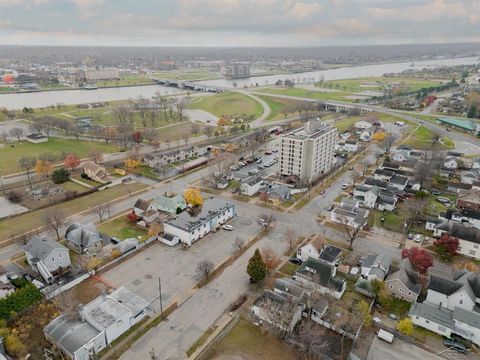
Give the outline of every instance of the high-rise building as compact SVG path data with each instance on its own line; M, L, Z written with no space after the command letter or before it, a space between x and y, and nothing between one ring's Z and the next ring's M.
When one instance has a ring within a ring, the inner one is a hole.
M334 158L337 129L317 120L307 122L303 127L285 134L281 137L280 152L280 174L285 175L296 175L302 180L312 181L332 169L335 164L335 156Z
M228 78L246 78L250 76L251 74L251 70L250 63L246 62L234 62L229 65L225 66L222 71L224 76Z

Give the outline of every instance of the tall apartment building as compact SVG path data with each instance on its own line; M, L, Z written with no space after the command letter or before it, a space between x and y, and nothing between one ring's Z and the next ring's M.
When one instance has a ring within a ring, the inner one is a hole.
M250 63L246 62L235 62L228 65L223 68L223 75L228 78L246 78L250 76L251 74L251 68Z
M300 179L312 181L330 170L335 165L335 157L334 157L337 132L335 128L316 120L307 122L303 127L286 134L281 137L280 152L280 174L285 175L298 175Z

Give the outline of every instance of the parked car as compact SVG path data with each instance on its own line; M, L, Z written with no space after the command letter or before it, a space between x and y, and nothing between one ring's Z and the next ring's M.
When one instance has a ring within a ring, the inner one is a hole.
M327 208L327 211L332 211L334 209L335 205L333 204L329 204Z
M450 128L446 128L446 131L449 132L451 131Z
M289 261L290 262L296 265L301 265L302 263L302 261L300 259L296 258L290 258Z
M414 236L414 234L413 233L409 233L407 237L409 239L407 240L412 240Z
M257 164L261 164L263 160L260 158L261 159L257 159L256 162Z
M380 320L378 317L373 317L372 319L374 323L378 325L382 324L381 318Z
M450 348L462 354L465 354L467 351L467 349L465 345L452 339L448 339L448 338L444 340L444 345L449 348Z
M398 319L396 315L392 313L390 313L389 316L389 318L395 321Z
M272 152L274 153L278 153L278 149L273 149Z
M32 281L33 285L39 289L41 289L45 287L45 284L42 282L36 279L33 279Z
M234 229L232 225L224 224L223 226L222 224L222 229L229 231L233 231Z
M441 191L437 189L431 189L431 194L435 196L440 195L441 193Z
M341 187L342 190L346 190L348 187L348 185L347 184L343 184Z
M325 190L321 190L323 191L319 191L321 192L318 194L323 195L325 194Z
M270 150L266 150L265 153L265 155L271 155L272 153L272 151Z
M362 266L366 258L366 256L360 256L357 262L357 266Z
M18 279L19 277L18 275L12 272L8 272L6 275L7 277L10 281L13 280Z
M268 225L268 221L265 219L261 217L259 217L258 220L259 224L263 226L267 226Z
M22 277L26 280L32 282L33 280L33 279L30 274L26 273L27 274L23 274Z
M423 236L419 234L416 234L413 240L418 243L422 242L423 238Z

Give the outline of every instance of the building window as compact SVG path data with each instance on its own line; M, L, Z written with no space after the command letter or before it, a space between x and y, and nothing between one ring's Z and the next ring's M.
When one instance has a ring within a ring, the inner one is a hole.
M425 321L428 325L430 322L429 320L425 320Z
M404 293L406 291L402 288L400 288L399 291L400 293Z
M463 304L463 299L460 299L459 302L459 304Z
M52 262L56 261L55 260L54 256L53 258L52 256Z

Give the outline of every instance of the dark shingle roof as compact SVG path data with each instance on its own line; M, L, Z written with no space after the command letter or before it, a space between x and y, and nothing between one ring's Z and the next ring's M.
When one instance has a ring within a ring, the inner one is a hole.
M431 275L428 287L429 289L443 294L448 296L452 294L462 287L462 284L458 282L453 281L433 275Z
M471 226L467 226L459 223L453 222L444 222L435 226L435 229L441 230L447 232L451 236L464 240L476 243L480 243L480 231L476 228Z
M334 262L338 257L342 251L340 248L333 246L327 245L323 250L320 255L319 259L322 260L329 262Z

